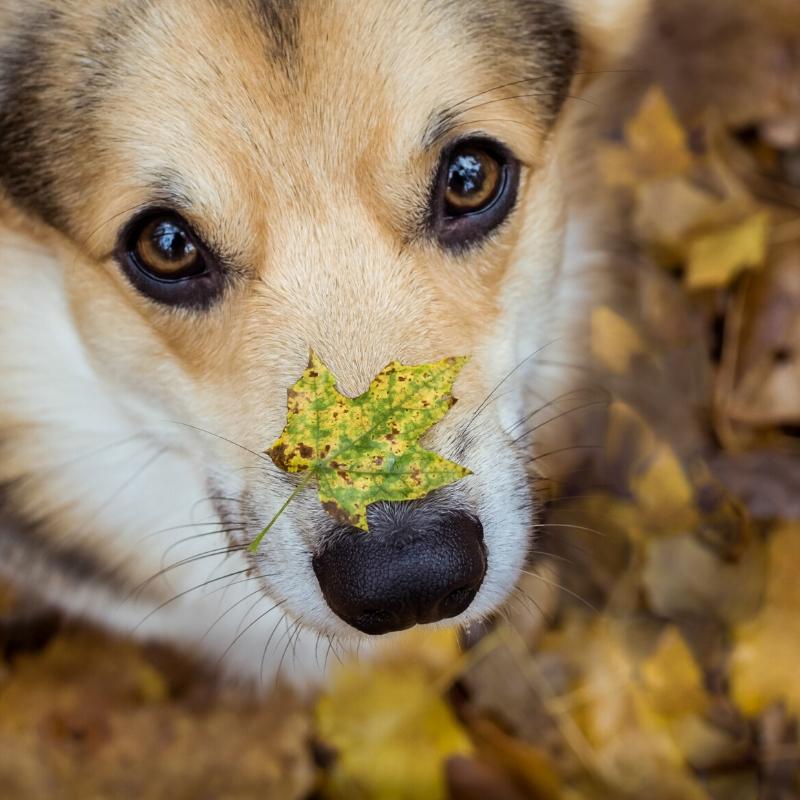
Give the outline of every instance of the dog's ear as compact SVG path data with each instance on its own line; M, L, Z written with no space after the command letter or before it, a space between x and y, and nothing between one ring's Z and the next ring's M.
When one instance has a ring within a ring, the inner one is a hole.
M566 0L574 15L584 42L584 61L583 68L587 70L600 70L610 68L630 53L637 43L642 30L651 4L651 0Z

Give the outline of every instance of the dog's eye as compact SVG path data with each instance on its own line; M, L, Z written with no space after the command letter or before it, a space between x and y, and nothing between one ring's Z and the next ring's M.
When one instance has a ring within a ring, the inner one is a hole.
M155 277L164 280L177 280L204 271L204 264L190 233L177 221L167 218L157 218L147 223L139 234L136 243L136 255L142 267Z
M502 182L502 166L492 154L473 147L458 148L448 159L445 198L447 212L453 216L481 211L494 200Z
M512 209L516 200L519 177L519 162L499 143L480 138L458 142L443 154L433 192L430 221L433 233L442 244L452 249L461 249L482 239L503 222Z
M142 293L159 302L170 305L200 308L210 305L224 286L224 274L209 249L180 215L170 211L151 211L141 215L128 225L122 235L117 253L117 257L131 283Z

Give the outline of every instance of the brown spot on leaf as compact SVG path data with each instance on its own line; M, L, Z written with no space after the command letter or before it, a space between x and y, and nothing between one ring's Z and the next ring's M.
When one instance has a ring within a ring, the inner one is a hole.
M352 525L356 524L358 520L357 516L352 517L342 508L335 502L328 500L322 503L323 509L339 523L345 525Z
M303 458L310 460L314 454L314 449L310 446L304 443L298 443L297 448Z
M284 470L287 470L287 448L285 444L280 443L266 451L275 465Z

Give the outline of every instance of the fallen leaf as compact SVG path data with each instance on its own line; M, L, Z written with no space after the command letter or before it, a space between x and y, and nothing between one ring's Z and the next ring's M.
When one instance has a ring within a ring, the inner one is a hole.
M631 488L638 506L642 511L653 530L674 533L681 533L696 524L697 514L694 508L694 493L692 485L678 457L669 445L661 442L643 471L631 478Z
M734 624L748 618L758 609L763 590L765 563L764 547L755 539L735 562L724 561L690 533L679 536L654 538L646 543L646 563L642 580L651 608L660 616L670 619L698 617Z
M738 355L735 372L723 410L731 421L740 425L762 428L800 425L800 227L795 220L775 227L777 237L786 226L789 233L788 240L771 248L767 267L740 289L743 295L743 322L736 345Z
M800 662L800 536L800 527L796 524L784 524L774 533L769 543L769 568L764 604L757 616L736 628L735 645L731 658L731 690L733 698L745 714L756 717L773 703L784 703L793 715L800 715L800 681L797 676Z
M446 800L445 763L454 756L471 756L474 749L469 737L439 693L429 671L414 662L394 664L347 664L338 671L328 691L318 703L316 717L318 734L326 744L336 751L336 760L325 785L325 796L337 800L365 797L371 800L398 800L402 798L425 798L429 800Z
M636 187L639 183L687 173L693 165L693 157L688 147L685 133L662 89L653 86L644 97L637 113L624 127L625 145L606 145L600 150L599 163L601 173L609 185Z
M769 214L765 212L758 212L736 226L701 236L693 241L689 248L686 283L689 289L694 290L722 287L728 285L742 270L762 268L766 259L769 233Z
M690 714L702 714L708 709L709 699L703 685L703 677L691 651L676 627L670 626L660 636L656 650L641 666L644 699L654 711L664 717L675 717Z
M641 336L631 323L615 311L606 306L599 306L592 311L591 336L592 352L596 359L614 373L622 375L627 372L634 357L646 352L646 346Z
M287 424L282 434L267 452L279 468L290 473L308 473L301 486L316 477L321 504L338 522L367 530L367 506L380 500L395 501L420 498L437 488L448 485L470 474L469 470L419 446L418 441L425 432L444 417L456 401L452 394L452 385L466 362L466 358L448 358L432 364L405 366L393 361L377 375L366 392L355 398L344 397L336 388L336 378L314 353L304 374L288 392ZM255 549L263 535L254 542Z
M638 112L625 126L626 140L633 152L637 153L652 166L655 175L672 175L685 173L692 165L692 155L688 148L686 135L666 95L661 87L655 86L645 95Z

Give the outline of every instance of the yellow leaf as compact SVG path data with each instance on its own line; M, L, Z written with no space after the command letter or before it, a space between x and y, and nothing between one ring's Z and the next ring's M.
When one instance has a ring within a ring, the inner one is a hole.
M690 482L679 460L669 445L662 443L658 447L653 458L641 474L634 476L631 480L631 489L639 507L651 523L660 528L668 527L677 534L697 520L694 508L694 493Z
M800 715L800 577L800 524L787 524L776 532L769 543L769 568L765 601L760 613L750 621L738 627L735 634L736 645L731 658L731 690L735 701L747 715L757 715L774 702L784 702L792 714Z
M692 242L689 248L686 280L688 288L696 290L726 286L743 270L761 268L766 260L769 232L769 216L767 212L759 212L733 227L699 237Z
M593 355L605 366L617 374L626 374L632 360L636 355L646 352L645 344L638 332L628 321L607 306L601 306L593 309L591 324L591 339Z
M446 800L444 763L452 756L473 754L473 746L467 734L436 690L428 670L413 663L372 666L365 664L344 666L337 674L330 689L317 705L317 730L323 740L337 751L337 759L325 787L325 796L337 800L364 798L371 800L398 800L420 798L428 800Z
M317 727L319 735L339 753L336 765L326 785L326 796L336 799L358 797L385 799L425 796L434 798L445 797L444 763L453 755L469 755L474 749L470 739L440 696L448 675L462 667L458 634L452 629L435 630L413 629L378 642L361 664L344 664L337 673L330 688L317 706Z
M693 157L688 148L685 134L662 89L654 87L645 95L637 115L625 126L625 146L609 145L601 149L599 156L599 166L602 175L610 185L635 187L642 181L653 180L687 173L693 165Z
M687 145L686 135L663 90L659 87L653 87L646 95L636 116L628 122L625 128L626 138L632 150L647 158L655 173L664 176L685 173L692 165L692 156Z
M691 651L676 627L670 626L661 635L656 650L641 666L644 697L654 711L663 716L668 717L702 713L708 708L708 697L703 685L702 674Z
M684 757L670 731L670 722L650 704L653 697L663 701L669 690L668 657L676 653L682 657L679 645L670 634L663 640L647 671L650 683L637 677L637 659L624 635L624 627L606 618L579 632L579 658L583 673L581 686L569 696L573 711L592 748L593 767L610 787L624 797L645 797L649 800L707 800L707 796L687 767ZM684 664L681 670L681 683L686 686L695 686L692 669Z

